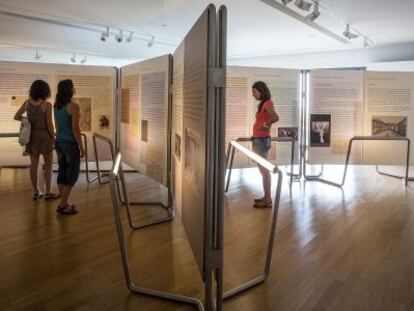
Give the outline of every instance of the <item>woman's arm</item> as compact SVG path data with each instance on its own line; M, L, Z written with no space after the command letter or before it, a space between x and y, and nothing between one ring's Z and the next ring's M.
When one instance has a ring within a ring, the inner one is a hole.
M47 122L47 126L50 137L54 140L55 134L54 127L52 119L52 104L48 102L46 102L47 107L46 108Z
M271 125L279 121L279 117L276 112L272 103L271 104L264 108L265 112L269 114L270 116L270 117L269 121L264 123L263 126L263 128L268 129L270 129Z
M25 111L26 111L27 105L27 101L25 101L16 113L14 117L14 120L20 121L22 120L22 116Z
M72 129L76 140L80 150L80 156L83 157L85 153L84 148L81 137L81 133L79 123L80 125L80 109L78 104L72 103L70 108L70 113L72 117Z

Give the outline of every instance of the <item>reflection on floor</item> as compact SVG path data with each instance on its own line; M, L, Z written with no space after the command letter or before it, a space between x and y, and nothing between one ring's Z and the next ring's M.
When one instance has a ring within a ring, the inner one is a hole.
M226 310L414 310L414 199L413 182L405 189L401 180L378 175L372 166L351 168L343 190L316 182L294 182L290 191L286 177L283 187L271 273L266 283L225 303ZM71 217L56 216L55 202L33 202L27 169L2 169L0 175L0 310L193 310L189 307L130 294L124 283L121 262L115 233L108 186L95 183L87 186L84 175L76 187L73 199L79 207L79 215ZM225 287L230 288L262 273L271 211L252 209L252 199L261 195L260 178L256 168L233 172L229 193L226 197L225 224ZM125 231L137 284L202 298L203 292L202 282L179 218L171 222L135 232ZM132 198L154 200L165 194L165 190L143 177L130 173L127 177ZM136 207L137 218L143 219L159 215L164 211ZM341 167L327 168L329 178L340 179L342 172Z

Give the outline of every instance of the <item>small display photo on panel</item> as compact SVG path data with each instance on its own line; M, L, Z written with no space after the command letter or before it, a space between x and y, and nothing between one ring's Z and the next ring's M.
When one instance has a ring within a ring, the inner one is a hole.
M310 119L310 147L330 147L331 141L331 114L311 114Z

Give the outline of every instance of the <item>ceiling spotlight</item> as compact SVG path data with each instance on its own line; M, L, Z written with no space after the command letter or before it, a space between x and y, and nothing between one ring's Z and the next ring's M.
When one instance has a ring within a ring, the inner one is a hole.
M286 5L290 2L294 0L282 0L280 1L284 4L282 5Z
M101 41L105 42L109 36L109 27L106 27L106 29L101 35Z
M87 61L87 57L85 54L84 58L80 61L81 64L85 64Z
M152 47L154 45L155 41L155 37L153 36L151 36L151 38L147 45L148 47Z
M296 6L300 9L305 11L309 11L312 5L312 3L304 0L296 0L295 2L295 6Z
M344 36L349 39L354 39L358 37L358 34L355 34L350 31L350 27L349 24L346 24L346 28L344 32L343 31L343 36Z
M119 32L115 37L116 41L119 43L121 43L123 40L123 30L119 30Z
M317 19L320 15L319 6L319 2L317 1L315 1L313 11L312 13L306 16L307 19L311 21L313 21Z
M39 60L40 60L40 59L42 56L37 49L36 50L35 54L34 59Z
M126 42L128 43L132 42L133 38L133 32L130 32L130 35L127 37Z
M70 58L70 60L72 63L76 63L76 54L72 54L74 55Z

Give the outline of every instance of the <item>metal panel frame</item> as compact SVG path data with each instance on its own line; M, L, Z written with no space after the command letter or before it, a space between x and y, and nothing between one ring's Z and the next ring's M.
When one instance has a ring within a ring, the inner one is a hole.
M409 181L414 181L414 177L411 177L409 175L407 179L406 176L403 176L395 174L385 172L381 170L380 171L379 165L375 165L376 169L376 172L382 175L395 178L401 179L405 179Z
M126 184L123 169L119 173L119 179L121 183L117 182L117 187L118 195L119 199L124 206L126 206L128 218L129 226L134 230L146 227L163 222L172 220L175 216L175 212L173 207L172 196L169 184L167 188L168 196L168 203L166 206L162 201L152 202L140 201L138 202L130 201ZM165 209L168 213L166 217L159 219L150 221L143 224L134 224L132 214L132 205L145 206L151 205L156 206L160 206ZM97 175L94 180L98 179L100 184L106 184L110 182L110 179L104 181L102 177L109 177L110 174L102 174L99 165L99 156L97 150L96 141L100 140L104 142L109 145L111 152L111 156L114 164L116 159L115 150L112 141L108 138L99 134L95 133L93 135L93 142L95 153L95 158L97 171ZM168 154L170 154L170 144L168 144ZM169 126L171 124L169 121ZM168 171L168 176L170 171Z
M81 132L81 137L83 140L84 147L85 151L85 167L86 179L87 183L91 183L99 178L99 174L96 176L92 178L90 176L89 162L88 151L88 145L87 138L86 134L82 133Z
M290 168L291 167L290 173L287 174L290 176L290 181L289 185L292 187L293 179L300 178L300 173L295 175L293 171L294 169L294 164L295 144L295 140L291 137L271 137L271 141L278 142L291 142ZM225 193L227 193L229 186L233 167L233 163L235 151L235 149L231 142L229 142L226 155L225 166L225 171L229 170L227 175L227 179L225 183ZM235 140L237 142L250 142L252 138L246 137L242 137ZM229 161L230 158L230 163Z
M321 182L337 187L342 187L345 183L346 176L349 163L350 154L352 149L352 143L355 141L407 141L406 166L405 164L406 170L405 168L406 173L405 176L400 176L389 174L379 171L377 164L376 169L378 173L384 175L397 178L404 179L405 181L405 186L407 186L409 180L414 180L414 178L409 178L408 174L409 174L410 147L410 139L405 137L384 137L362 136L354 136L349 141L346 159L344 166L342 181L340 183L328 180L325 179L319 176L310 176L306 175L306 164L304 168L305 175L305 179L309 181L317 181Z
M283 175L277 166L262 158L265 161L269 163L269 166L273 166L273 169L267 169L272 173L278 175L278 181L276 187L276 191L272 213L272 221L270 230L269 234L265 265L263 273L259 276L235 288L229 290L224 293L223 299L228 299L233 297L262 283L267 279L269 275L272 258L275 237L276 229L277 219L279 208L280 203L281 189L283 181ZM233 150L237 149L245 155L249 157L242 149L238 149L238 146L232 141ZM233 153L234 156L234 150Z
M137 286L133 278L132 271L129 260L128 252L125 239L118 201L119 195L119 181L124 182L122 171L121 154L117 153L113 166L109 175L109 181L112 205L120 250L121 254L124 273L126 284L131 292L181 303L191 304L197 306L199 310L204 311L205 309L202 302L199 299L176 294ZM130 216L128 213L128 220Z

